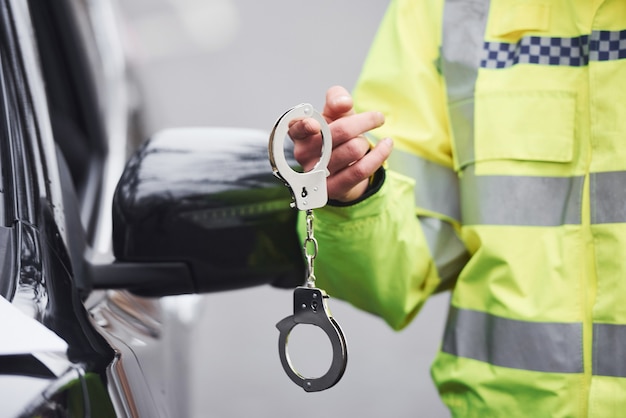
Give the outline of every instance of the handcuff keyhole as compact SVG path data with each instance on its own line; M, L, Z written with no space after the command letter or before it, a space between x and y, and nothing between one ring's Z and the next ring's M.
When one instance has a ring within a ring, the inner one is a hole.
M308 190L307 192L306 187L303 187L302 189L301 196L302 198L306 198L308 195Z
M314 312L318 312L317 311L318 304L317 301L312 301L311 303L311 307Z

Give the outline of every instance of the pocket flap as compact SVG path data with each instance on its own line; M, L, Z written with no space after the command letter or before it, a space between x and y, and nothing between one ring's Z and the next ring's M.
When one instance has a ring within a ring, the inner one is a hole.
M518 33L530 31L547 31L550 26L550 4L542 2L499 1L494 3L491 10L487 30L488 36L499 38Z

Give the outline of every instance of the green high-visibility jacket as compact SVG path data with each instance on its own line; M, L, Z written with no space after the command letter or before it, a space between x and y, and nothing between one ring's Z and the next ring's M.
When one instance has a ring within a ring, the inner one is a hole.
M443 399L455 417L626 417L626 0L393 0L383 20L354 93L358 110L380 110L387 116L385 125L372 133L377 137L392 137L396 143L381 190L363 201L348 207L326 207L316 211L315 235L320 245L315 267L318 284L329 293L383 318L396 330L408 324L428 297L439 290L452 289L451 306L441 347L431 371Z

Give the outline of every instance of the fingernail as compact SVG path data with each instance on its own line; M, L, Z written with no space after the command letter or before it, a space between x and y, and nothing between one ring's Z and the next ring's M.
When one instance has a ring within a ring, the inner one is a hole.
M392 147L393 147L393 140L389 137L387 137L382 140L387 146Z
M336 105L348 104L351 103L351 97L349 96L344 95L336 97L333 101L333 104Z

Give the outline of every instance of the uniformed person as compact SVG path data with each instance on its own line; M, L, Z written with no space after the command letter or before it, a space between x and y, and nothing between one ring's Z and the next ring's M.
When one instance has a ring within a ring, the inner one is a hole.
M335 86L328 91L324 114L330 122L335 144L328 181L331 204L316 211L316 236L320 248L316 264L317 283L333 297L342 298L385 319L396 330L407 325L432 293L452 288L451 306L441 347L431 371L442 398L455 417L619 417L626 411L626 0L393 0L373 44L352 99L344 89ZM317 125L309 120L292 127L297 157L307 168L315 159ZM393 149L386 168L379 168L392 150L388 139L371 148L363 133L373 128L374 138L393 138Z

